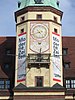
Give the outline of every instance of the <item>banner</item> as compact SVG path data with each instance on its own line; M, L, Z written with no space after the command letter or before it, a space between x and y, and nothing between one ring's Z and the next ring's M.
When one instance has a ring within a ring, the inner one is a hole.
M25 72L26 68L26 32L24 32L18 35L18 62L17 75L17 82L20 82L25 81L26 70Z
M52 59L53 73L53 80L56 81L61 82L61 66L60 53L60 44L61 46L60 41L60 34L58 34L54 32L52 34L52 57L53 55Z

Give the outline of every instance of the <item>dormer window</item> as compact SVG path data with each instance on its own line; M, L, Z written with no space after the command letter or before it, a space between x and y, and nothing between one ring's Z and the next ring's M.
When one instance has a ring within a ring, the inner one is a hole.
M19 2L18 0L18 8L20 8L21 4L20 0Z
M10 48L6 48L5 51L5 53L7 56L12 53L12 49Z
M59 1L57 0L57 5L59 8Z
M64 67L67 68L65 69L70 68L70 62L64 62Z
M62 51L63 55L67 55L68 53L68 48L63 48Z
M35 4L43 4L43 0L34 0L35 2Z

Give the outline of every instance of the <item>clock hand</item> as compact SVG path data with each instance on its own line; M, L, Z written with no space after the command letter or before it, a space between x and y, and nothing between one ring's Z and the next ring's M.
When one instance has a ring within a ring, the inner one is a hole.
M38 33L42 34L40 33L44 31L41 30L38 30L37 29Z

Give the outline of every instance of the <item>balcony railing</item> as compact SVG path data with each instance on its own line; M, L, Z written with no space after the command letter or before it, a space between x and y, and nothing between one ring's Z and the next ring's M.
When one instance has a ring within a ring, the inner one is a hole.
M28 64L31 66L46 66L50 64L50 54L44 54L38 53L40 54L28 54Z

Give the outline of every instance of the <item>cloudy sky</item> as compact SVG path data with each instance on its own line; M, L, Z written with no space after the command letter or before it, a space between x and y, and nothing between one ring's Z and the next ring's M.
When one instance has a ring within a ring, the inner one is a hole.
M63 12L62 25L62 35L71 36L75 36L75 0L60 0L60 6Z
M0 36L7 36L5 35L10 36L15 36L16 34L16 26L15 28L16 24L15 26L16 22L15 24L14 14L15 10L16 12L17 6L17 1L19 0L0 0ZM75 31L74 33L75 27L75 0L60 0L60 7L63 12L64 12L62 20L62 35L65 36L63 35L68 36L75 36Z

